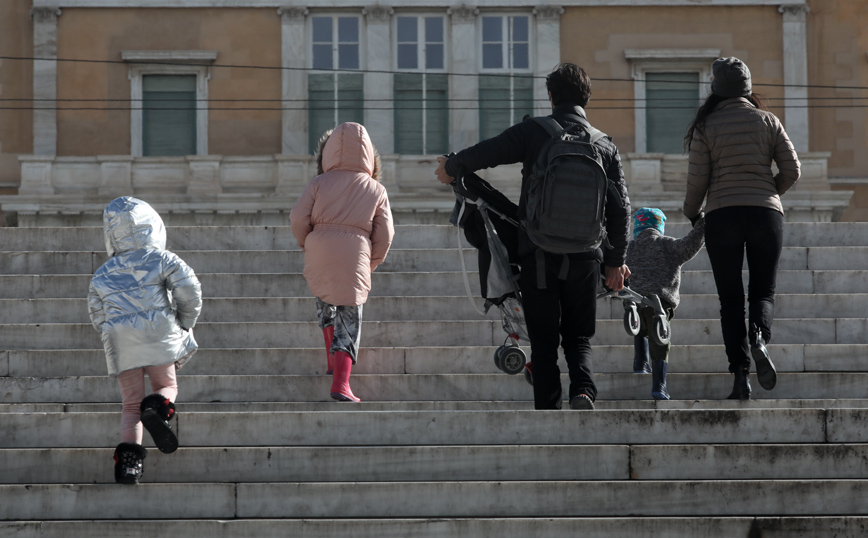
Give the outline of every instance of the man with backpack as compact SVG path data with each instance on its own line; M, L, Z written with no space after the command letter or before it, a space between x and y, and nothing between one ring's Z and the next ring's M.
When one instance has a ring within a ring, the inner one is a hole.
M591 93L590 78L582 68L572 63L562 63L546 77L546 84L553 114L544 118L527 118L495 137L485 140L450 157L439 157L436 175L440 183L451 184L460 170L465 173L504 164L523 162L521 198L519 204L521 227L518 236L518 251L521 258L520 285L531 347L531 363L536 409L560 409L562 400L558 352L559 341L563 348L570 376L569 399L571 409L593 409L597 393L594 382L590 341L595 332L597 290L603 262L606 287L620 291L630 273L625 263L631 209L618 150L609 137L590 126L584 111Z

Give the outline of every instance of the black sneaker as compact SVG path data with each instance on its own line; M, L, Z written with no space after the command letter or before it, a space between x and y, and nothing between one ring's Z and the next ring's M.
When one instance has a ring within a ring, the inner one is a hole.
M774 365L770 358L760 331L755 324L751 332L751 354L755 362L757 379L761 387L766 390L772 390L776 384L776 370Z
M153 394L146 397L141 403L141 420L145 428L152 437L155 444L160 451L167 454L175 452L178 447L178 439L168 423L175 415L175 408L173 402L159 394Z
M115 479L117 483L132 485L138 484L143 474L143 461L146 457L147 453L146 449L141 445L133 443L120 443L116 448L113 458L115 465Z
M579 394L570 399L570 408L574 410L594 410L595 408L593 401L589 396L583 393L579 393Z

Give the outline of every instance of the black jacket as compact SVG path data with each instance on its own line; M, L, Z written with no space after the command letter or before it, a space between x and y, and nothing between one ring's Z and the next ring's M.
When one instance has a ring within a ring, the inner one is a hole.
M445 169L450 176L455 177L460 166L470 172L501 165L522 162L522 193L525 192L525 183L543 145L550 137L544 128L534 121L526 120L507 129L497 136L480 142L457 153L446 162ZM621 197L607 196L606 205L606 226L610 247L601 252L569 255L584 259L595 257L611 267L619 267L624 264L628 240L629 223L631 211L625 180L618 150L609 137L604 137L596 143L600 151L607 176L614 184ZM562 127L566 128L579 122L579 117L586 117L583 108L568 102L555 107L551 115ZM536 248L524 232L519 231L519 254L523 256L534 252ZM524 193L519 204L520 215L524 209Z

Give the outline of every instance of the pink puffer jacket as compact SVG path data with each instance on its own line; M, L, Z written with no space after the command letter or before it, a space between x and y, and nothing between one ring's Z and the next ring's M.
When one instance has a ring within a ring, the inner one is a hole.
M304 276L312 293L327 303L335 305L354 306L365 304L371 287L371 273L385 259L394 235L394 229L386 189L379 182L378 158L365 127L356 123L343 123L334 130L320 150L321 174L313 178L291 211L290 218L292 230L305 255Z

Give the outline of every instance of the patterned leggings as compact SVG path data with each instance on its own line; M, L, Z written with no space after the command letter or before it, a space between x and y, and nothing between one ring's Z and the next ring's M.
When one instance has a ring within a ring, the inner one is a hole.
M335 329L331 352L342 351L351 356L354 365L356 363L360 342L363 305L353 306L337 306L326 303L319 298L316 298L316 309L320 330L333 325Z
M117 376L121 391L123 404L121 427L122 442L142 444L143 428L140 420L141 414L140 405L145 396L145 386L144 377L147 372L153 393L158 393L174 402L178 393L175 364L171 363L165 365L151 366L124 371Z

